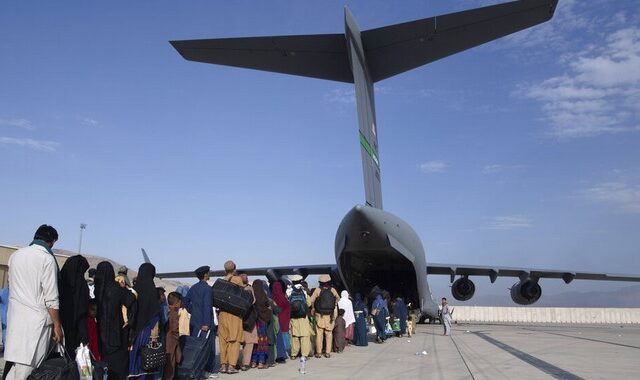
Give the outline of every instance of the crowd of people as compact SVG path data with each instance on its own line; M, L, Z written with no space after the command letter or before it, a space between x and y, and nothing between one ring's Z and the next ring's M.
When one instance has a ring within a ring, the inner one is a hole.
M234 261L224 262L225 280L250 293L252 308L244 317L231 312L214 308L214 290L209 284L211 267L203 266L193 271L198 280L192 287L181 286L169 294L154 285L156 270L151 263L141 264L136 278L129 282L126 268L120 268L117 274L111 262L105 261L90 269L87 259L79 255L69 257L60 270L51 250L59 235L52 226L43 225L37 230L31 245L16 251L9 260L10 285L5 348L5 379L26 379L50 352L51 341L59 343L72 355L81 344L87 345L95 361L104 363L110 380L127 379L174 379L177 367L181 364L186 337L207 337L205 349L209 353L202 377L215 378L219 373L232 374L253 369L266 369L296 358L330 358L333 353L341 354L348 346L368 346L367 334L375 334L376 343L382 343L392 336L411 335L415 330L416 316L409 313L407 305L402 298L392 299L388 292L376 287L366 298L359 294L352 296L345 290L338 294L329 275L320 275L317 288L311 288L300 274L267 281L257 278L251 281L247 275L237 271ZM166 357L161 367L150 369L144 365L142 351L149 347L161 347ZM219 364L216 363L216 338L219 346Z

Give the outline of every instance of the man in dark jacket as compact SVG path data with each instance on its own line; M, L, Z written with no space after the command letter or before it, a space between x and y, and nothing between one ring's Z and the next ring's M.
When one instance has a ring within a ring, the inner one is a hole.
M191 315L190 322L190 332L191 336L195 337L199 334L206 335L209 331L209 342L211 353L209 360L205 367L205 371L209 372L206 377L218 377L213 375L215 368L215 338L216 334L214 325L212 304L213 294L212 288L207 283L210 277L210 266L203 266L196 269L195 274L200 281L190 288L184 300L184 305Z

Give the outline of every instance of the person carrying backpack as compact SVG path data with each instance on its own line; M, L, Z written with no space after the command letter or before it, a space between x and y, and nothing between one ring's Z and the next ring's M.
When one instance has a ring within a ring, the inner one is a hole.
M316 339L316 352L315 357L320 358L324 348L324 357L329 359L332 346L333 331L336 314L336 306L340 298L339 294L331 285L331 277L328 275L321 275L319 278L319 286L312 294L309 303L313 306L313 310L317 325L316 330L317 334Z
M299 355L306 358L310 355L311 349L311 326L308 318L309 306L306 294L301 284L303 277L299 275L293 275L291 279L293 287L289 300L291 307L291 312L290 331L292 340L291 349L291 357L295 359Z

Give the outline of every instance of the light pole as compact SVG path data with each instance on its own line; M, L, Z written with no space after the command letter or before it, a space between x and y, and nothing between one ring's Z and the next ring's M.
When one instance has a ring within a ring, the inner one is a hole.
M83 230L86 229L87 225L88 224L82 223L80 225L80 232L79 245L78 254L81 254L82 242Z

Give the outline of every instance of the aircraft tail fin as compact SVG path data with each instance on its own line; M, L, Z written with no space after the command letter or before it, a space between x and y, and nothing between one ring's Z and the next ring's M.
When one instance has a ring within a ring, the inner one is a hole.
M146 263L151 263L150 259L146 252L144 248L141 248L143 259L145 264Z
M174 48L187 60L311 77L355 84L366 201L372 207L382 208L380 169L378 150L373 83L493 40L544 22L552 18L559 0L520 0L393 25L361 32L349 10L345 7L345 34L301 35L170 41Z

